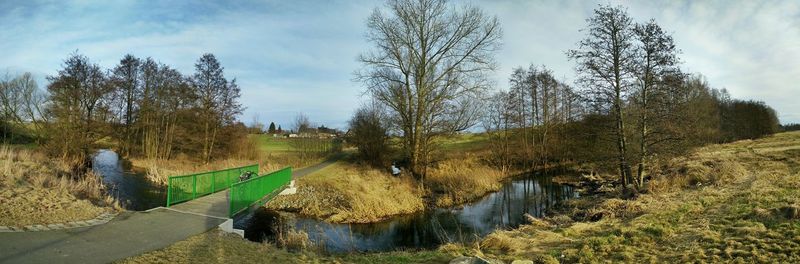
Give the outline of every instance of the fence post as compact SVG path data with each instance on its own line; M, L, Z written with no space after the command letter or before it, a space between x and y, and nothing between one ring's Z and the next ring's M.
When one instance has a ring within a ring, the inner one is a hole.
M166 207L169 207L171 203L171 196L172 190L171 192L172 182L172 177L169 177L168 179L167 196Z

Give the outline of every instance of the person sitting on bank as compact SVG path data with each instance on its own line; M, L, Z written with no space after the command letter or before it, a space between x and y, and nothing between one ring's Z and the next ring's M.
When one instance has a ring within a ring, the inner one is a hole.
M393 176L398 176L401 172L400 168L396 166L397 165L393 162L391 166L391 172Z

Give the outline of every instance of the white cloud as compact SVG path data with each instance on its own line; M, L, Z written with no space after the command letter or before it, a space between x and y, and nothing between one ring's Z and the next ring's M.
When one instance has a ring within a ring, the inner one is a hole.
M42 81L45 75L55 74L66 55L77 49L105 67L112 67L126 52L141 57L152 57L191 75L195 61L202 53L211 52L218 56L230 77L237 77L243 89L242 101L248 108L242 120L249 122L256 113L264 122L275 121L287 128L296 112L304 112L317 122L336 127L343 127L350 114L360 101L361 84L352 82L352 72L359 67L355 57L370 46L364 41L365 21L371 10L382 2L368 1L273 2L256 3L238 2L231 6L209 2L155 2L150 7L140 1L105 3L0 3L0 59L0 69L34 72ZM684 67L690 71L704 73L714 87L727 87L736 98L764 100L779 111L783 122L800 122L800 104L793 102L800 92L800 13L800 2L710 1L611 1L627 6L631 15L640 22L653 18L674 35L678 47L683 50ZM574 1L470 1L500 19L504 30L503 47L497 58L499 68L494 77L498 87L505 88L512 68L531 64L548 66L559 76L571 81L574 75L573 63L566 59L565 51L574 47L583 36L579 30L585 27L585 20L599 2Z

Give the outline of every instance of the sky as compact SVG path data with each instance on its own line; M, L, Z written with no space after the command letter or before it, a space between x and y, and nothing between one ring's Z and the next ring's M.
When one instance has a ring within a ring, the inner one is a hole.
M363 85L354 80L354 72L362 66L355 59L373 46L365 40L367 18L374 9L383 7L383 1L340 0L316 1L24 1L0 0L0 72L32 72L44 89L46 76L55 74L69 54L76 50L104 68L112 68L128 52L140 58L151 57L188 75L194 73L194 63L203 53L213 53L225 68L225 77L237 79L242 90L241 102L246 108L240 119L247 124L257 120L263 123L273 122L288 129L297 113L305 113L315 124L344 129L351 114L366 98ZM475 5L499 19L503 30L502 48L496 55L498 69L490 74L496 89L506 89L512 68L531 65L544 65L553 70L556 76L568 82L575 80L574 62L568 60L565 53L584 37L585 20L599 4L623 5L638 23L653 19L672 35L681 53L682 67L686 72L703 74L712 87L728 89L734 98L760 100L777 109L781 123L800 123L800 37L800 1L487 1L454 0L452 6Z

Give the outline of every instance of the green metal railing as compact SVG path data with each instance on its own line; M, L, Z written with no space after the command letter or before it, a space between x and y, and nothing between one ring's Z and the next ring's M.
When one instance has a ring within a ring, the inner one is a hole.
M230 202L229 212L231 217L248 208L252 205L258 202L264 201L265 196L272 197L292 180L291 166L262 176L236 183L231 186L229 194Z
M217 192L228 188L239 181L239 176L245 172L251 172L257 174L259 169L258 164L235 168L206 172L180 176L168 177L167 198L167 207L179 203L195 199L205 195Z

